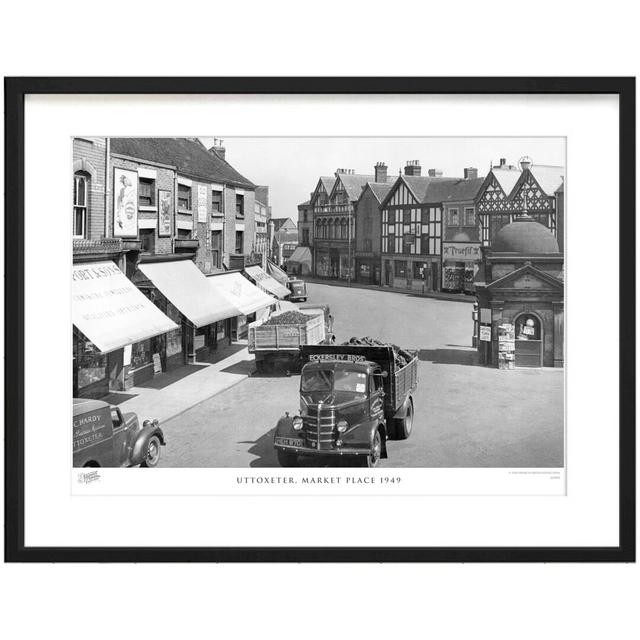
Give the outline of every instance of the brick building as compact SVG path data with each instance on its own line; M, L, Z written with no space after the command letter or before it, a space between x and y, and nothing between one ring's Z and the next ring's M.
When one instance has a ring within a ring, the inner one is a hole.
M393 186L387 174L387 166L380 161L375 167L374 182L368 182L362 191L354 207L355 223L355 277L357 281L363 283L381 285L381 204Z
M126 276L128 252L134 248L137 254L139 246L126 246L123 237L113 237L113 221L108 213L112 193L109 187L110 141L104 138L74 138L73 143L73 189L72 220L73 254L72 286L73 330L73 397L97 397L126 388L129 366L125 364L131 339L150 340L174 328L174 324L137 290ZM104 318L112 323L106 328Z

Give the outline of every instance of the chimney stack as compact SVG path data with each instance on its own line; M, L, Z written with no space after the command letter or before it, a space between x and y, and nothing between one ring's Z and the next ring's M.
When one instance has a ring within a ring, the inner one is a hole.
M469 180L473 179L477 179L478 175L478 171L477 168L469 167L464 169L464 178Z
M428 170L428 176L431 177L440 177L443 175L443 171L440 169L435 169L433 168Z
M500 162L499 167L504 167L506 164L506 158L500 158Z
M421 176L421 167L418 160L406 161L405 172L405 176Z
M224 160L226 159L226 150L223 144L224 140L216 138L214 138L214 144L209 150L209 152L219 157Z
M379 183L387 183L387 174L388 166L383 162L377 162L374 168L375 177L374 178L374 182Z

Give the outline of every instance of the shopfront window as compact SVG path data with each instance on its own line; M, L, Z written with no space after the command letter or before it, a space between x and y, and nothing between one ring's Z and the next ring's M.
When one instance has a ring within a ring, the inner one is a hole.
M395 277L406 277L407 275L407 265L406 261L395 261L394 265L395 267Z
M413 279L425 279L427 272L428 268L428 264L423 262L413 262Z
M523 314L516 319L516 340L541 340L541 328L539 319L535 316L531 314Z
M82 389L88 386L106 379L107 375L106 369L107 363L107 358L106 354L102 354L93 343L85 339L78 339L74 341L74 347L75 365L77 369L77 383L78 389Z
M182 352L182 337L181 318L178 309L171 303L167 301L166 310L166 315L178 325L178 328L166 334L166 356L169 357Z
M133 370L141 368L151 363L152 362L151 341L150 339L133 344L132 346L131 363L131 369Z

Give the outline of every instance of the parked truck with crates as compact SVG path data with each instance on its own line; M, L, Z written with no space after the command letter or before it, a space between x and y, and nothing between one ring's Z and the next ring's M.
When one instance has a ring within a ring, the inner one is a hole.
M292 417L288 413L278 421L273 442L280 465L285 467L296 466L301 456L340 456L345 458L345 463L354 458L364 466L375 467L381 458L387 458L387 439L407 439L412 432L414 413L413 393L417 387L417 352L396 349L393 345L375 346L346 344L306 346L300 348L303 364L300 385L300 413Z

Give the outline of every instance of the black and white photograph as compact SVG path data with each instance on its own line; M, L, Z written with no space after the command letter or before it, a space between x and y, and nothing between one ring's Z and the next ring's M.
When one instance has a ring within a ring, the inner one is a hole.
M199 137L119 137L75 136L72 141L72 271L73 467L260 468L309 467L565 469L565 275L567 162L565 137L241 137L206 135Z

